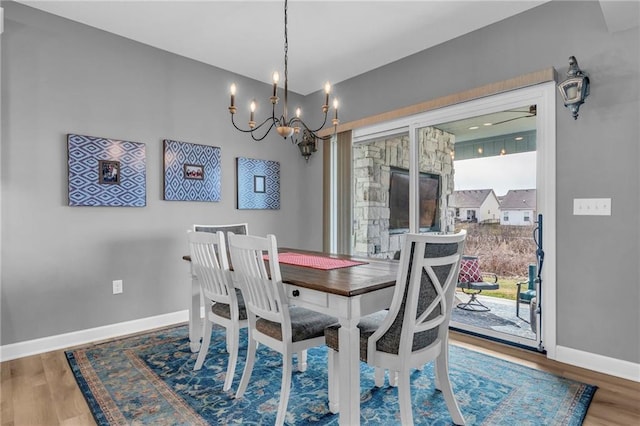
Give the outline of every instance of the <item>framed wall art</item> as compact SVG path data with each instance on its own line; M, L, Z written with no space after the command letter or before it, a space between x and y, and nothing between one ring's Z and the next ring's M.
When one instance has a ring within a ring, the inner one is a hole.
M171 201L195 201L216 202L220 201L221 193L221 151L219 147L169 140L164 140L164 199Z
M239 157L236 160L237 184L237 209L280 209L280 162Z
M145 207L146 203L146 145L143 143L74 134L67 134L68 165L68 206Z

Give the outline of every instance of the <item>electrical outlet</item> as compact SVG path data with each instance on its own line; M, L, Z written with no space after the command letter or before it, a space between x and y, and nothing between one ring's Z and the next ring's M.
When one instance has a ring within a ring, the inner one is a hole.
M115 280L112 282L113 288L113 294L118 294L123 293L123 281L121 280Z

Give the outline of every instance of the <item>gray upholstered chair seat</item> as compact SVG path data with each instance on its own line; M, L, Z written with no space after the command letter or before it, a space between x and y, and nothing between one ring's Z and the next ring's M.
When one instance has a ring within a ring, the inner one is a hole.
M389 311L385 310L363 317L357 327L360 329L360 358L363 362L367 362L368 339L380 326ZM398 343L400 336L401 329L394 329L378 341L376 345L378 351L393 354L398 354ZM413 351L418 350L426 347L438 339L438 329L434 329L414 334L413 345ZM338 336L339 324L333 324L325 329L325 337L327 346L336 351L339 351Z
M230 308L228 304L216 302L212 305L211 309L214 314L227 319L231 319L231 315ZM247 313L244 299L240 290L239 289L235 289L237 297L238 306L239 314L239 320L247 320Z
M469 283L459 284L458 286L473 290L498 290L500 287L498 283L484 282L471 282L473 283Z
M289 309L292 331L292 341L296 342L323 336L326 327L337 322L337 318L326 315L303 308L292 305ZM256 322L256 329L265 334L277 340L282 341L282 333L280 323L275 322L259 318Z
M368 339L380 326L380 325L388 313L387 309L362 317L358 325L360 332L360 358L363 362L367 362L367 345ZM339 337L338 339L340 324L336 323L325 328L325 337L327 346L336 351L339 351Z

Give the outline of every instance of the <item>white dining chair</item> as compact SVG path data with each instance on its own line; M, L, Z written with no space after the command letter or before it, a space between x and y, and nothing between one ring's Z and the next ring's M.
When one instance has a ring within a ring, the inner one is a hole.
M435 388L441 390L453 422L458 425L464 425L465 421L455 398L449 377L448 364L448 329L466 233L464 230L456 234L447 235L425 234L407 234L400 258L400 265L391 305L387 313L378 313L364 318L358 325L361 334L360 343L360 354L361 360L376 368L376 387L384 384L377 373L389 369L391 383L396 373L401 422L404 425L413 425L413 416L411 402L410 377L411 370L415 368L421 369L426 363L435 360ZM340 325L335 323L325 330L326 343L329 348L329 406L339 408L339 392L337 388L340 373L338 332Z
M274 235L264 237L236 235L230 232L229 237L230 251L236 274L236 285L241 288L246 303L249 325L249 338L245 368L235 398L241 398L246 390L250 379L255 361L258 342L282 354L283 359L282 380L278 410L275 425L282 425L285 419L291 384L293 357L294 353L306 355L307 348L324 345L324 328L338 320L336 318L296 306L290 306L283 285L278 259L277 243ZM263 257L263 253L268 254L268 268Z
M226 328L226 345L229 356L223 390L227 391L231 388L238 357L240 329L248 326L247 314L243 297L240 291L235 289L227 259L227 252L224 233L220 231L214 233L188 231L188 240L192 265L200 283L201 293L205 300L205 319L202 344L193 370L200 370L205 360L210 344L213 323Z
M222 231L225 237L225 241L229 240L228 239L228 233L231 232L241 235L249 235L248 223L236 223L234 224L193 224L191 229L195 232L202 232L217 233L218 231ZM231 268L232 265L228 251L228 244L227 247L227 254L228 262Z

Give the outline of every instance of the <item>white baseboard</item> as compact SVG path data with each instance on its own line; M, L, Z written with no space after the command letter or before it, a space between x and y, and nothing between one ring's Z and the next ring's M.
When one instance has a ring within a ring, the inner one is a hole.
M11 344L0 346L0 361L4 361L66 348L101 340L113 338L157 328L185 322L189 319L188 310L176 312L129 321L88 329Z
M606 374L637 382L640 382L640 364L595 354L557 345L556 350L556 356L555 360L557 361Z

